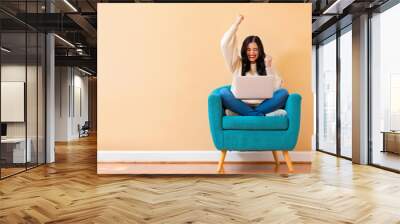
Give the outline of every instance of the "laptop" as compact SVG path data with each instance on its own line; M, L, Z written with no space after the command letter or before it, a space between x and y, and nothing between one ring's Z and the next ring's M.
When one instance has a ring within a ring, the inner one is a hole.
M265 99L272 98L274 90L275 77L271 76L260 76L256 75L254 76L234 76L234 80L236 88L233 93L237 99Z

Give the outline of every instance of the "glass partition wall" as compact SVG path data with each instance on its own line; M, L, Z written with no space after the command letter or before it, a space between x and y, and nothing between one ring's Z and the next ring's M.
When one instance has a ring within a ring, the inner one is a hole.
M400 93L400 64L398 60L398 52L400 52L400 34L397 29L400 18L400 4L395 1L389 1L370 12L368 31L369 46L368 107L369 130L368 137L368 164L400 173L400 102L397 97ZM317 86L318 90L317 103L317 149L332 154L346 158L351 159L352 155L351 135L352 123L352 95L352 71L352 35L351 25L336 33L336 37L331 37L317 45ZM336 103L336 110L332 109ZM328 51L331 55L326 55Z
M46 55L45 50L45 34L18 20L11 15L0 11L0 43L1 49L0 64L1 68L0 78L1 84L0 88L1 98L0 114L1 124L0 167L0 179L4 178L37 166L45 162L45 62ZM19 1L18 6L22 11L34 13L44 9L39 7L41 1L35 1L27 3L26 1Z
M351 24L335 34L321 42L317 46L316 56L317 68L317 110L317 150L349 159L352 157L352 148L351 144L352 140L352 67L352 39Z
M340 114L340 152L341 156L348 158L352 158L352 37L351 26L349 26L343 30L342 30L340 38L340 45L339 54L340 82L339 80L340 89L339 93L340 99L340 109L339 107Z
M317 64L318 62L318 95L317 99L318 107L318 149L334 154L336 153L336 131L337 133L336 124L336 77L337 79L336 70L336 36L332 36L318 46L317 54L318 56Z
M400 94L400 65L399 61L400 43L400 34L397 27L400 20L400 3L384 11L375 13L370 20L371 24L371 56L370 113L370 138L371 142L370 147L370 163L377 166L395 171L400 172L400 102L398 97Z

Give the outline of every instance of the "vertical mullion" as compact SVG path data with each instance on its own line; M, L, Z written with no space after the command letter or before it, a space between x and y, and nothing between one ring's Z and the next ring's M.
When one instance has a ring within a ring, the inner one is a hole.
M48 143L47 142L47 109L47 81L48 77L47 66L47 46L48 40L47 42L48 34L46 31L44 34L44 57L43 55L44 61L44 137L43 135L44 141L44 164L47 163L47 147ZM47 13L48 6L47 1L48 0L45 0L45 13ZM43 68L42 70L42 77L43 75Z
M340 30L337 30L336 35L336 152L337 156L341 157L341 123L340 104L341 100L340 93L341 74L340 51L340 38L341 34Z
M2 172L1 174L2 168L2 159L1 154L2 150L2 146L1 145L3 144L0 144L0 179L2 179ZM2 64L2 54L0 51L0 84L1 84L2 76L1 70ZM0 124L2 124L1 119L1 109L2 111L1 104L1 85L0 86ZM2 45L2 34L1 29L2 31L1 27L2 29L1 24L3 23L0 23L0 48Z
M39 87L38 83L39 79L38 80L39 72L38 68L39 66L39 34L37 29L36 34L36 59L37 57L36 66L36 151L36 166L40 165L39 164L39 137L38 139L39 131ZM39 6L39 1L37 0L36 3L36 13L39 13L39 9L38 4Z
M316 71L316 150L320 149L319 148L319 44L317 44L316 47L316 69L315 67Z
M372 65L371 61L372 51L372 31L371 26L372 12L370 11L368 12L367 29L367 45L368 49L367 58L367 67L368 65L367 74L367 106L367 117L368 121L367 126L367 139L368 143L367 146L368 150L367 163L369 164L373 164L372 141L372 95L371 97L372 91L372 87L371 83L372 77L371 78L372 72Z
M25 24L25 85L24 92L25 90L24 97L25 95L24 106L24 110L25 130L25 170L27 170L27 158L28 160L27 151L28 147L27 136L27 127L28 123L27 114L27 84L28 62L28 27L26 23ZM27 21L27 0L25 2L25 21Z

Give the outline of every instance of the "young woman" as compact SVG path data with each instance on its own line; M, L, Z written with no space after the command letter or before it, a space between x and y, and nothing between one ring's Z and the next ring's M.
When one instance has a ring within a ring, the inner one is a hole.
M226 63L230 71L234 76L259 75L269 75L274 76L275 82L275 88L272 98L263 100L242 100L235 98L231 90L235 90L235 81L232 82L231 89L227 88L220 89L220 93L222 98L222 103L224 107L238 114L246 116L263 116L268 113L284 107L289 92L281 87L282 80L272 67L272 58L265 54L261 39L257 36L248 36L243 42L240 54L240 56L237 47L237 43L236 32L240 24L244 19L243 15L239 15L235 22L223 36L221 42L221 48Z

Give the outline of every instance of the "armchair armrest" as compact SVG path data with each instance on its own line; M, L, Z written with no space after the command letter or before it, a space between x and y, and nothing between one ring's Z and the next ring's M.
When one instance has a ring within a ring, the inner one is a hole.
M216 89L212 91L208 97L208 115L210 128L213 141L216 148L221 149L223 148L223 135L222 122L222 118L224 113L222 103L221 97L219 91L220 89L225 87L225 86Z
M301 95L300 95L296 93L292 93L294 94L290 94L286 102L285 109L287 112L289 121L289 125L288 132L290 133L291 137L292 138L288 139L293 147L294 148L297 142L298 137L299 133L301 117L301 103L302 99Z

